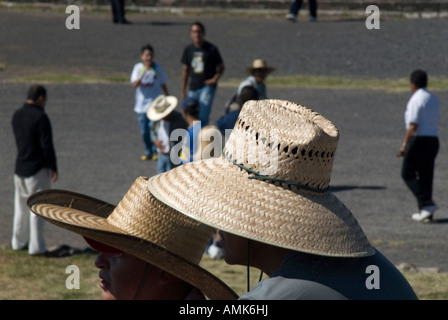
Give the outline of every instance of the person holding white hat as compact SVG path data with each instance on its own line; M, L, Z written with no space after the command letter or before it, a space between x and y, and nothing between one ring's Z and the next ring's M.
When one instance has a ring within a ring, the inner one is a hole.
M175 109L178 103L178 99L174 96L169 96L161 95L155 99L147 111L147 116L152 122L152 129L154 133L154 144L156 145L158 154L158 160L157 173L165 172L175 167L177 164L171 160L178 155L171 155L174 145L180 142L183 136L178 136L177 140L170 135L177 129L182 129L186 130L188 126L181 113L176 111Z
M150 192L161 201L187 216L220 230L226 263L256 267L269 276L253 288L248 285L248 292L239 299L276 299L417 299L415 292L397 268L370 244L365 233L352 213L329 189L331 170L339 138L339 132L332 122L316 112L294 103L282 100L247 101L219 158L202 160L185 164L165 173L150 178L148 185Z
M157 160L157 150L153 143L153 138L151 135L151 120L148 119L147 115L147 111L152 102L159 96L162 94L168 96L168 89L167 84L168 78L162 66L154 61L154 49L149 43L141 48L140 62L134 65L131 75L130 81L135 89L135 99L134 110L138 115L138 117L140 132L145 148L144 153L141 157L141 160Z

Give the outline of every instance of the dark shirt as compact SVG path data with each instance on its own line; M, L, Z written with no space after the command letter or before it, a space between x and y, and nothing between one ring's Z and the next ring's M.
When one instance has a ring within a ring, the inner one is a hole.
M181 58L181 63L188 66L188 69L190 77L189 90L197 90L205 86L205 80L212 78L216 74L218 65L224 62L217 47L209 42L205 41L199 49L193 44L188 45L185 49Z
M31 177L43 168L49 168L57 173L57 164L55 150L53 144L51 123L45 112L43 107L33 104L25 103L22 107L15 112L12 119L12 125L18 151L15 166L15 174L22 177Z
M236 110L228 113L219 118L216 123L217 127L218 127L222 134L225 134L225 130L228 129L232 130L233 129L238 118L239 114L241 110Z

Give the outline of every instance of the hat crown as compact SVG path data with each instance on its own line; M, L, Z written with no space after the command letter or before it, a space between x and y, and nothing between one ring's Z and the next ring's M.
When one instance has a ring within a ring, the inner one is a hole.
M165 96L162 96L154 102L154 109L158 112L164 112L170 105L168 101Z
M266 61L262 59L257 59L253 61L252 67L253 69L257 69L266 68L267 66Z
M339 137L338 129L328 120L316 112L312 110L294 103L282 100L264 100L260 101L249 101L244 105L233 130L225 146L223 153L231 161L241 166L262 179L266 177L267 181L274 181L281 183L294 184L317 191L324 191L328 188L331 177L331 171Z
M148 241L165 249L194 264L199 264L208 241L213 233L213 229L206 225L200 223L181 214L159 201L150 194L147 185L148 178L144 177L139 177L134 183L115 209L107 218L108 223L122 230L129 235Z

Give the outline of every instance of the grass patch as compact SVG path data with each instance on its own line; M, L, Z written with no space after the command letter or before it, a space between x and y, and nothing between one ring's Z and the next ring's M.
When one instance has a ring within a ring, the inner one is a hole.
M390 92L409 92L409 79L405 78L397 79L357 79L340 77L318 76L296 75L291 75L289 76L271 76L266 79L266 86L271 87L309 88L336 89L352 89L375 90L382 90ZM430 78L428 88L432 91L448 90L448 79L442 78ZM242 80L231 79L219 83L220 85L237 87Z
M0 248L0 255L0 300L99 300L101 296L101 290L99 286L98 270L94 265L95 254L84 253L62 258L33 257L24 251L14 251L10 248ZM403 271L404 275L410 283L420 299L429 300L448 300L448 273ZM246 267L242 266L229 266L222 260L213 260L206 256L201 260L201 266L210 271L225 282L240 295L247 292ZM70 274L66 272L66 268L71 265L76 265L80 271L80 289L74 289L70 290L66 288L66 281ZM259 279L260 271L254 268L250 268L250 287L256 285Z
M338 77L303 75L291 75L289 76L271 76L267 78L266 83L267 87L310 88L335 89L352 89L375 90L382 90L390 92L409 92L409 80L404 78L398 79L358 79ZM129 83L129 76L125 74L97 75L90 75L71 73L72 74L44 73L42 74L32 75L12 78L7 82L20 82L59 83ZM448 79L442 78L431 78L429 84L428 88L433 91L448 90ZM242 79L225 79L218 84L223 87L232 87L236 88L241 83ZM0 70L2 70L2 65L0 62Z
M398 92L409 91L409 79L405 78L397 79L356 79L339 77L319 76L306 76L292 75L290 76L277 77L273 76L267 78L266 83L268 86L277 87L291 87L314 88L350 89L381 90L392 92ZM448 86L448 79L438 78L431 78L427 87L434 91L441 90L447 90Z
M14 251L10 248L0 249L0 289L0 300L72 300L85 299L89 300L100 299L101 292L98 286L98 270L94 265L94 254L80 254L62 258L33 257L28 255L27 251ZM66 268L71 265L75 265L79 267L80 273L80 290L74 289L70 290L66 288L66 280L70 273L66 273Z
M13 82L28 82L51 83L128 83L130 77L122 75L95 76L91 75L67 74L40 74L36 75L22 77L18 77L11 80Z

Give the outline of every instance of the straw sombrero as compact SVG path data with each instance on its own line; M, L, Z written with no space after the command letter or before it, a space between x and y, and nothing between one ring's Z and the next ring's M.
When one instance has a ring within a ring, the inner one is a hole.
M265 70L268 74L274 71L275 69L271 67L268 67L268 66L265 60L261 59L255 59L253 62L251 67L246 70L248 74L252 74L253 71L259 69Z
M199 263L214 229L189 218L177 212L154 198L149 192L147 186L148 178L139 177L117 206L77 193L59 190L45 190L32 195L28 200L28 205L33 212L54 224L80 234L85 237L123 251L150 263L189 283L200 290L210 299L229 300L237 298L236 294L225 284L209 272L199 266Z
M148 182L149 191L161 201L192 218L219 229L261 242L285 248L313 254L338 257L362 257L374 254L374 250L356 219L340 200L328 190L332 166L339 137L338 129L328 120L314 111L291 102L280 100L248 101L244 106L220 158L203 160L185 164L170 171L153 177Z
M175 96L170 96L160 95L155 99L154 99L147 111L147 117L153 121L157 121L161 120L170 114L177 106L178 100Z

